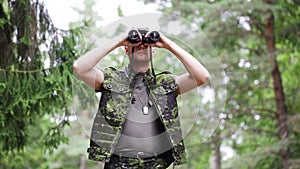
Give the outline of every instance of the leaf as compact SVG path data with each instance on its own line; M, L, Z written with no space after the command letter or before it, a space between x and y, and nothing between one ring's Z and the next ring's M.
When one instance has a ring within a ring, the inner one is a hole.
M121 8L121 4L120 6L119 4L117 8L118 14L119 17L123 17L124 15Z

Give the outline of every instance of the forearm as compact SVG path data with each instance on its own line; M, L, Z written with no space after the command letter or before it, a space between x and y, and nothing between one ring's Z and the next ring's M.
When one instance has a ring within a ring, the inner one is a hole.
M78 74L83 74L93 70L93 69L98 62L102 59L109 53L119 46L119 43L115 41L111 40L105 40L107 41L103 41L99 47L93 49L85 54L79 58L74 62L73 67L77 75Z
M191 77L192 78L196 81L197 85L200 85L205 83L209 78L209 73L205 67L194 57L190 54L175 43L172 41L168 41L166 47L169 51L173 53L183 64Z
M137 46L141 43L136 43L134 44L130 43L127 39L127 35L121 35L121 37L115 37L114 39L110 39L102 40L100 46L88 52L76 60L73 65L73 68L77 76L82 80L89 86L98 90L100 89L104 80L104 75L102 71L96 68L95 67L96 64L102 60L105 56L118 47L123 46Z

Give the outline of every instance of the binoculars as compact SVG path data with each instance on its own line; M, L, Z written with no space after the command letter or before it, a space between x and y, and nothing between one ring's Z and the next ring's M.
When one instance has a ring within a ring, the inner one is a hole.
M150 32L148 36L146 37L147 32L148 34L148 30L143 29L139 29L137 30L133 30L129 31L127 39L132 43L137 43L142 42L143 44L148 43L154 43L158 41L160 37L159 33L156 31L154 31ZM141 37L139 35L140 33Z

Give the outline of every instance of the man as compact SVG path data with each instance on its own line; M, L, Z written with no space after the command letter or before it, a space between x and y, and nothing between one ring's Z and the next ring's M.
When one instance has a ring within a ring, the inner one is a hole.
M146 30L138 30L139 39L136 43L129 40L127 35L117 42L112 40L97 48L91 50L74 62L73 67L76 75L88 85L98 91L102 92L98 112L95 118L92 131L90 147L88 150L90 159L105 162L105 168L167 168L170 164L177 165L181 164L185 162L185 151L177 108L176 97L194 88L203 84L209 80L209 74L202 64L200 63L186 51L161 33L158 40L150 42L144 41L149 35ZM154 47L167 49L177 57L185 67L188 73L175 77L168 72L164 71L156 74L153 69L152 58L157 51ZM128 56L130 63L128 67L124 70L117 70L114 68L107 68L103 71L95 68L95 65L109 53L120 46L125 46L125 52Z

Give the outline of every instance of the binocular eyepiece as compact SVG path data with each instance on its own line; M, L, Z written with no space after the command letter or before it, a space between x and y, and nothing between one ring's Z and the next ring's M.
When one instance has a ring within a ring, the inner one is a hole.
M146 35L148 31L146 30L138 29L140 30L133 30L129 31L127 39L132 43L137 43L142 42L143 44L148 43L154 43L158 41L160 37L159 33L156 31L154 31L150 32L148 36L146 38ZM139 35L140 32L141 38Z

